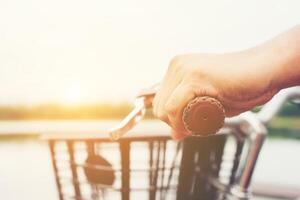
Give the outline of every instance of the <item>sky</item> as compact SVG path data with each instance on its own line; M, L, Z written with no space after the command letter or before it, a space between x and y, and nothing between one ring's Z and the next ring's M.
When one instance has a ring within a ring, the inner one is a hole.
M55 102L69 104L107 102L119 102L132 100L139 90L161 80L168 66L170 59L179 53L212 52L216 53L242 50L256 45L295 25L300 24L300 0L292 0L174 0L111 0L107 1L101 0L0 0L0 104L18 104L31 105Z

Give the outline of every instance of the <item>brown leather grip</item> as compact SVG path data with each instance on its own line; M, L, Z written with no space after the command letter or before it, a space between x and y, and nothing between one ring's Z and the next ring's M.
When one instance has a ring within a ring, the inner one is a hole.
M189 102L183 111L182 119L185 127L189 134L195 136L206 136L214 134L223 126L225 117L225 111L221 103L217 100L213 98L206 96L201 97L197 97Z

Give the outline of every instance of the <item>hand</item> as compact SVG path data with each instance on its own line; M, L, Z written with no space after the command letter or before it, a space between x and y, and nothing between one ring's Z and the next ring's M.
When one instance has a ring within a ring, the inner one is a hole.
M161 83L160 88L155 97L153 103L153 108L154 115L169 124L173 130L172 137L175 139L181 139L188 134L183 125L182 120L182 113L184 108L188 102L198 96L209 96L215 98L221 102L225 109L225 113L227 117L235 116L254 107L265 103L273 97L279 90L273 84L273 76L271 67L266 64L267 55L263 55L259 48L242 52L226 54L192 54L177 56L171 61L168 69Z

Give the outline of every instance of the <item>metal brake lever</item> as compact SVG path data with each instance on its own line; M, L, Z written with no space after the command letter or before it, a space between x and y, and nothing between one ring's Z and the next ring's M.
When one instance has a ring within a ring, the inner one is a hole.
M158 87L157 83L156 85L141 91L137 97L134 104L134 109L120 122L121 123L109 131L110 136L112 140L117 140L119 139L138 124L143 118L145 114L147 108L153 107L152 106L152 101L154 97Z

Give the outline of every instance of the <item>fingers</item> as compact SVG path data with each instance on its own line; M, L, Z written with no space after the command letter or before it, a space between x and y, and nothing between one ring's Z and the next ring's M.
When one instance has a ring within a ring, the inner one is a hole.
M205 96L216 97L217 93L212 85L207 82L202 75L204 73L197 73L194 69L182 67L182 61L180 57L172 60L169 67L167 72L160 85L160 88L155 97L153 101L153 111L154 115L171 126L172 130L172 135L173 139L180 140L187 136L189 133L185 128L183 123L182 118L183 111L188 102L198 96Z
M188 86L189 85L180 84L173 92L168 99L164 107L165 111L166 112L168 116L169 122L174 131L177 135L176 136L180 135L178 134L188 135L188 133L184 126L182 119L182 114L185 107L188 103L191 100L195 98L195 93L192 87Z
M185 128L183 121L183 111L190 101L199 96L205 96L216 97L216 93L214 89L209 85L204 83L203 81L202 85L194 84L182 82L173 92L169 98L165 106L166 113L168 114L168 119L174 131L178 134L183 134L188 135L192 134Z
M179 133L173 130L172 129L171 134L172 139L179 141L185 139L183 138L187 137L187 135L182 133Z
M181 110L185 106L184 104L194 97L193 91L189 89L184 89L186 88L179 83L183 80L179 70L175 66L169 67L168 71L161 84L160 89L157 93L153 101L153 111L154 115L171 126L173 130L172 134L172 138L176 140L184 139L186 131L181 120L182 116L177 110ZM168 118L172 115L172 121ZM171 65L174 64L174 62L171 62Z
M169 96L165 97L164 101L160 101L160 106L157 111L162 114L157 116L168 123L173 129L172 136L175 139L181 139L190 134L189 133L184 126L182 119L183 111L189 101L193 100L197 96L205 96L203 95L215 96L214 90L207 85L203 85L199 91L199 85L182 82L175 88Z
M217 97L216 92L212 86L204 82L197 84L192 81L181 81L180 83L174 82L172 86L163 84L160 91L155 98L154 105L154 114L160 119L164 121L171 126L172 130L172 135L173 139L178 140L182 139L191 133L186 129L182 120L183 111L189 101L193 100L196 96L206 96Z
M164 107L169 97L172 93L173 91L181 81L182 77L180 73L179 67L177 67L176 59L173 59L171 62L167 72L162 81L159 88L160 88L158 92L157 92L153 101L153 111L154 115L163 121L169 124L170 124L169 121L168 116Z
M195 94L192 88L185 85L179 84L175 89L166 91L166 94L162 95L162 91L164 91L164 90L163 86L159 94L155 97L154 108L155 109L154 114L160 119L164 121L170 125L173 130L172 135L173 138L177 140L182 138L188 134L183 124L182 119L182 112L184 108L188 101L189 101L195 97Z

